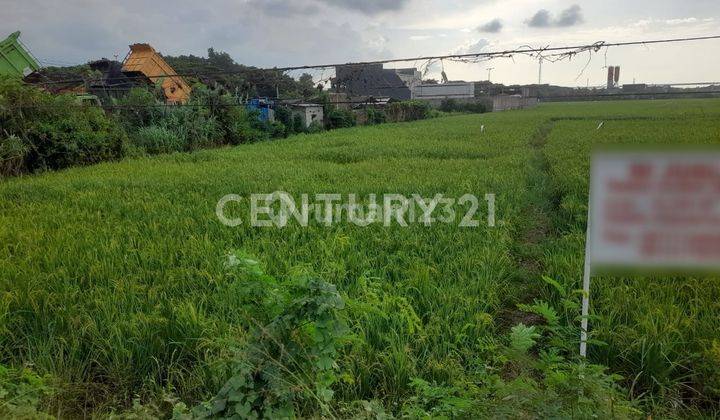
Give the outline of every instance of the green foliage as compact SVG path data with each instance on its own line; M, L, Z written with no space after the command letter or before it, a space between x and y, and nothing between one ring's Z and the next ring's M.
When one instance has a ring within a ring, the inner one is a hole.
M294 129L292 112L291 112L290 108L286 106L282 106L278 105L275 109L275 119L283 124L288 127L292 130Z
M169 153L183 150L185 147L184 141L175 133L168 128L153 126L139 128L133 138L133 143L142 148L148 153L152 154L165 153Z
M527 327L521 323L513 327L509 338L510 342L509 346L509 350L516 354L524 354L536 343L536 339L541 336L535 332L535 327L533 326Z
M285 128L285 134L287 135L308 132L317 132L317 128L313 131L305 127L302 118L299 114L293 114L290 107L280 105L275 107L275 114L276 122L279 122L283 124ZM315 121L313 123L320 126L322 129L322 123Z
M266 131L270 138L282 138L286 137L290 134L286 126L282 122L278 121L267 122L265 131Z
M23 419L51 419L55 417L45 413L42 407L43 401L52 395L54 391L50 383L50 378L39 376L28 368L13 369L0 364L0 417L6 418Z
M295 113L292 118L292 129L294 133L301 133L306 131L309 132L317 132L317 129L312 129L312 127L319 127L322 131L323 127L322 121L312 121L309 127L305 127L303 120L301 116Z
M324 127L321 121L314 121L307 127L306 132L309 133L318 133L324 131ZM303 126L302 121L301 119L297 119L293 122L300 124L298 125Z
M316 93L315 90L315 86L312 75L307 73L303 73L298 79L299 91L302 97L307 97L311 96Z
M227 94L223 94L218 90L213 90L201 85L195 85L190 103L194 105L194 113L206 112L216 123L215 129L217 138L216 144L230 144L235 145L259 140L264 138L265 134L261 132L261 128L257 124L257 116L249 112L239 103L237 99Z
M410 100L406 101L392 102L385 108L386 121L391 122L414 121L428 118L430 110L430 105L426 102L418 100Z
M262 317L251 327L250 336L244 346L237 350L232 370L232 376L212 400L194 409L194 415L201 417L210 416L252 418L295 418L296 407L308 412L329 413L334 393L332 387L337 378L335 374L338 343L345 334L345 326L339 314L345 305L334 285L314 278L302 277L286 285L281 285L264 274L253 259L242 253L233 253L230 268L251 276L258 284L268 286L257 290L252 294L262 297L255 313L267 316L278 313L266 324L262 324Z
M120 119L130 135L134 145L144 149L150 154L165 153L173 151L189 151L227 144L235 145L260 140L267 136L260 130L264 128L276 136L283 136L284 132L280 126L261 127L256 125L255 116L247 112L235 98L197 83L193 88L189 102L182 106L170 106L161 104L153 93L142 89L132 89L128 95L120 99L116 108Z
M330 108L329 112L326 111L324 115L325 117L325 127L329 129L343 128L355 126L356 122L355 115L351 111L334 107L328 107Z
M387 118L384 111L378 109L372 108L366 108L365 112L367 117L368 124L381 124L386 122Z
M76 105L71 95L54 96L43 92L34 87L23 85L20 81L0 78L0 126L2 130L2 152L10 162L3 165L3 172L14 172L20 170L35 171L49 169L59 169L75 165L82 165L121 158L126 136L114 119L107 116L102 109Z
M153 125L159 125L162 121L167 107L162 105L161 99L153 91L142 88L133 88L124 96L116 100L114 111L120 121L127 132L131 133L133 130Z
M414 390L414 395L408 399L403 408L403 417L410 418L469 418L477 401L472 396L467 394L463 389L452 386L443 386L430 383L419 378L414 378L410 384Z
M523 311L531 313L534 313L543 317L548 326L555 327L559 325L559 316L557 312L546 302L536 300L534 304L530 305L522 304L518 304L518 308Z
M224 144L223 127L218 123L218 119L212 114L212 110L205 107L198 106L196 107L172 107L166 110L163 118L160 124L165 129L172 132L179 140L182 147L178 150L187 151L191 151L214 146Z
M483 113L488 112L488 108L486 104L482 102L459 102L454 99L445 99L441 101L439 108L440 111L449 113L453 112L474 113Z
M716 383L720 374L709 351L720 327L720 318L709 315L720 310L717 276L690 277L656 276L595 276L592 283L589 356L591 360L608 365L612 371L623 375L634 397L645 398L650 411L659 416L693 417L681 411L702 405L710 417L718 412L718 395L709 384ZM592 148L610 145L626 145L654 147L661 145L714 145L719 143L716 101L633 101L597 104L586 103L558 104L552 107L557 115L544 114L554 120L544 148L550 176L549 182L556 191L553 226L561 234L548 243L542 261L548 275L567 290L578 290L581 285L587 210L589 165ZM551 283L541 297L559 309L564 307L562 297L551 290L557 286ZM574 320L577 316L577 308L560 312L562 318ZM598 121L604 121L602 128L597 131Z
M551 347L541 350L536 354L532 352L541 338L551 342L553 333L547 331L548 337L541 337L534 326L526 326L521 323L513 327L504 341L487 340L481 351L482 360L471 381L459 381L449 385L433 383L417 378L411 382L416 393L404 403L402 413L409 418L625 418L635 418L641 414L634 405L628 402L617 384L620 376L606 374L604 367L566 359L561 355L562 350Z
M25 171L25 160L30 151L30 146L21 139L15 135L11 135L5 138L0 138L0 176L5 176L18 175Z
M296 376L283 377L300 387L253 378L237 389L260 391L272 408L292 406L296 417L385 418L392 416L478 418L544 418L711 417L718 412L718 345L720 286L716 278L648 278L594 277L588 360L577 358L589 151L592 143L671 142L718 143L718 100L543 105L519 112L458 115L410 123L356 128L301 136L283 142L259 142L238 147L131 160L0 181L0 358L15 367L31 362L33 369L56 377L60 391L51 402L73 414L100 417L112 412L163 417L189 415L187 408L212 399L246 359L266 380L279 365L258 357L253 348L284 354L273 342L284 314L302 312L294 302L303 297L333 294L309 289L304 279L319 278L336 285L348 308L338 312L352 332L335 344L333 398L323 410L317 384L324 382L315 357L298 356L299 364L283 363ZM249 227L249 193L280 189L297 194L327 191L364 196L389 192L457 197L468 192L496 192L499 224L469 229L446 224L402 227L339 225L302 227L292 222L282 229ZM216 200L228 193L243 194L243 201L228 206L244 220L236 229L220 225L213 215ZM289 343L315 343L316 337L304 326L277 340L298 355ZM242 248L264 259L235 255L242 263L217 257L231 248ZM536 204L547 209L547 218L533 217ZM536 139L537 132L548 134L546 145ZM218 120L221 105L208 115ZM546 176L534 178L543 163ZM596 130L599 117L606 121L602 130ZM238 120L254 130L254 121Z
M194 82L201 82L206 85L221 88L224 92L243 97L275 97L277 88L283 97L306 97L312 94L313 88L312 76L305 74L301 75L297 81L283 72L261 69L236 63L228 53L214 50L211 46L208 50L207 58L192 55L168 56L163 57L178 73L195 73L204 74L200 80L190 80Z

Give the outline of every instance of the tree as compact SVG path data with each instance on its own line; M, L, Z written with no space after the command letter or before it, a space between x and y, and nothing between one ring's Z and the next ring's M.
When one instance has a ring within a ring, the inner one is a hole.
M224 52L215 52L214 48L210 47L208 50L208 60L210 64L217 67L222 70L227 70L232 69L235 65L235 63L228 53Z
M197 78L187 77L189 84L198 81L209 86L216 87L231 94L243 97L250 96L274 97L278 90L283 97L299 97L307 87L308 80L312 91L312 78L309 74L301 76L302 82L295 79L280 71L269 69L261 69L236 63L228 53L218 51L211 47L207 53L207 58L190 55L172 56L163 57L178 73L198 74Z
M304 73L299 77L298 82L301 93L303 97L308 97L314 95L314 83L312 75Z

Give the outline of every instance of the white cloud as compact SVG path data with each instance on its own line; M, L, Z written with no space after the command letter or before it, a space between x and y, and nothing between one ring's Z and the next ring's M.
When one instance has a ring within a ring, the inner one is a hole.
M689 24L698 22L698 19L694 17L689 17L687 18L677 19L673 19L665 20L665 23L669 25L674 25Z

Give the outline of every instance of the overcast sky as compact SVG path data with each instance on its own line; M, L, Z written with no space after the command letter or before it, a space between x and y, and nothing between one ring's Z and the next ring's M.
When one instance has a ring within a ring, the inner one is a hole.
M130 43L147 42L166 55L189 54L205 56L208 46L227 52L239 63L264 67L326 63L499 50L528 45L535 47L571 45L599 41L608 42L720 34L720 8L717 0L606 0L602 1L526 0L159 0L148 1L128 0L0 0L0 38L18 30L22 30L22 40L43 64L73 64L103 57L123 59ZM605 79L605 64L622 66L621 82L630 83L634 80L641 83L720 81L720 41L702 41L692 44L614 48L589 56L587 52L568 61L543 65L543 82L570 86L601 85ZM456 80L487 80L489 67L493 68L490 77L495 83L535 83L538 79L538 61L525 57L514 57L477 64L443 62L448 78ZM427 77L436 77L440 66L434 66ZM411 63L395 65L406 68L424 63ZM319 78L328 75L318 72L314 75Z

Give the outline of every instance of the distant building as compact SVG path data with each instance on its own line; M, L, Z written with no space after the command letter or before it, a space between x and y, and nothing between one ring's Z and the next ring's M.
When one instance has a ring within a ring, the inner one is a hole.
M473 98L475 95L475 84L472 82L447 82L449 83L437 84L421 84L414 87L412 91L412 99L462 99Z
M524 97L538 97L538 86L536 85L526 85L520 87L521 96Z
M394 69L395 72L400 78L405 85L412 90L417 86L422 84L422 73L413 67L411 68L406 68Z
M336 92L342 92L346 93L350 96L364 96L387 97L403 100L411 99L411 90L403 79L410 80L416 76L402 72L402 77L397 73L395 69L384 69L382 64L354 65L349 65L338 66L334 69L336 74L331 85Z
M632 93L637 92L644 92L647 88L647 84L625 84L621 87L623 92L628 92Z
M289 105L293 117L299 116L303 122L304 127L306 128L310 127L311 124L315 122L322 124L324 116L323 113L323 106L319 104L305 103L296 103Z

